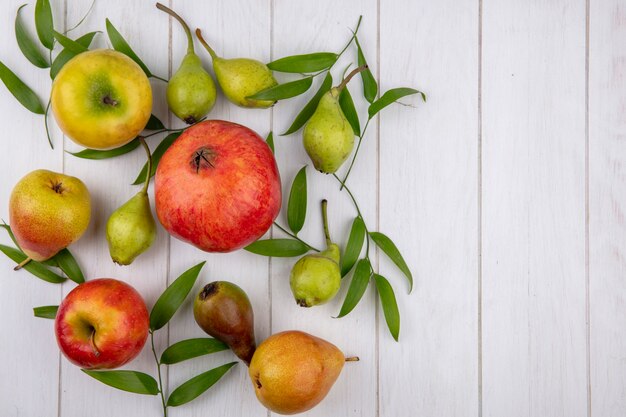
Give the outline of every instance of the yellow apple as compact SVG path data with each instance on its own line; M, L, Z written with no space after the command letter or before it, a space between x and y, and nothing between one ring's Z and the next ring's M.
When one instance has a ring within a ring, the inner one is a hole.
M122 53L107 49L100 49L82 53L67 62L53 81L51 96L51 106L56 120L62 131L76 143L89 148L101 150L116 148L128 143L144 129L150 117L152 106L152 91L147 77L139 65Z

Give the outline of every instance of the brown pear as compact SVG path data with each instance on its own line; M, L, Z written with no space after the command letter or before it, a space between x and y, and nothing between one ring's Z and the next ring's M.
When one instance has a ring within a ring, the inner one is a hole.
M225 281L216 281L206 285L197 296L194 303L194 316L197 323L207 334L227 344L230 348L245 364L249 365L256 348L253 312L250 302L245 292L235 284Z
M281 414L294 414L306 411L317 405L327 394L340 374L345 362L359 360L355 357L346 358L342 352L334 345L324 340L300 331L285 331L271 336L258 346L249 367L249 374L254 386L256 396L263 405L272 411Z

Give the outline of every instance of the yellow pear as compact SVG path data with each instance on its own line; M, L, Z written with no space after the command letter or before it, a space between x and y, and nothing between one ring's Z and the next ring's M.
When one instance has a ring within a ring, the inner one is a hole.
M334 345L324 340L300 331L285 331L271 336L257 347L249 367L249 374L254 386L256 396L263 405L272 411L281 414L294 414L306 411L317 405L327 394L339 375L346 361L355 361L359 358L345 358L344 354Z

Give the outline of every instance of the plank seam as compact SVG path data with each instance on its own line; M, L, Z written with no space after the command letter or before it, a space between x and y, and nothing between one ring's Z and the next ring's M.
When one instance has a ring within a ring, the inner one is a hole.
M590 43L590 0L586 0L585 5L585 310L586 332L586 372L587 394L587 416L591 417L592 413L591 380L590 324L590 272L589 239L590 225L589 220L590 216L589 197L589 63L590 53L589 49Z
M483 376L482 315L482 224L482 163L482 39L482 24L483 0L478 0L478 46L477 50L478 56L478 80L477 102L478 124L477 140L478 172L478 196L477 200L478 208L477 231L478 247L477 254L478 258L477 285L477 346L477 373L478 417L482 417L483 413Z
M381 404L380 391L380 333L379 304L375 297L374 301L375 305L375 345L376 367L376 417L380 417ZM376 209L376 230L380 230L380 115L376 115L376 120ZM380 92L381 78L380 43L380 26L381 4L380 0L377 0L376 19L376 32L377 30L376 46L377 78ZM375 251L376 266L380 269L379 252L377 245Z

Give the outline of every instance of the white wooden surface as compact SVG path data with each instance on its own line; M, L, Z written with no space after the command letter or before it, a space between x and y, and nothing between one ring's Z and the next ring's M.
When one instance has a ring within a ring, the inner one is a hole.
M170 0L168 4L204 33L218 53L228 57L245 56L267 61L286 55L341 48L360 14L364 16L359 39L383 91L396 86L413 86L428 92L429 103L405 100L416 107L392 106L370 127L350 183L369 226L385 232L397 242L416 278L414 292L408 296L406 282L382 253L373 260L395 288L402 317L400 344L390 338L373 290L368 289L361 304L346 318L335 320L342 297L325 306L304 311L293 303L287 281L292 260L263 258L242 251L226 255L207 255L160 232L156 245L129 267L117 267L110 261L102 231L108 214L137 191L129 185L146 158L140 151L109 161L82 161L63 152L78 149L53 126L55 150L47 148L42 119L20 108L4 87L0 87L0 120L4 145L0 157L0 218L8 219L8 197L15 182L31 169L46 168L81 177L94 197L93 221L85 237L72 248L88 278L113 277L126 280L140 291L150 306L170 281L198 261L208 261L196 288L216 278L234 281L247 291L255 308L257 340L284 329L302 329L332 341L349 354L360 355L361 362L347 366L327 399L307 416L450 416L617 417L626 415L626 4L619 0L497 1L493 0L441 1L390 0L312 1L267 0L263 2ZM55 286L11 270L12 262L0 256L0 358L0 416L160 416L159 400L110 389L87 377L58 354L51 321L32 318L32 306L57 304L74 285ZM108 16L155 73L166 77L176 68L185 49L182 31L149 1L100 0L77 34L102 29ZM217 386L192 403L171 410L171 416L261 416L267 413L257 402L243 366L238 366ZM319 199L329 198L331 230L343 241L355 212L345 194L339 193L333 180L309 170L309 210L303 238L321 246ZM20 1L0 1L0 58L45 98L50 86L47 72L33 69L22 56L14 40L13 18ZM221 98L210 116L243 123L265 136L269 130L284 131L304 102L304 97L280 103L271 111L238 109ZM298 169L308 162L298 135L274 138L285 191ZM170 367L164 376L169 391L191 376L233 358L225 352ZM178 340L201 335L187 305L158 336L159 349ZM71 27L89 7L90 0L53 0L57 29ZM163 103L164 85L155 80L155 113L169 125L178 125ZM154 365L147 349L128 368L154 373ZM350 84L354 98L361 94L360 82ZM352 49L340 64L356 59ZM99 46L106 46L106 36L97 37Z

